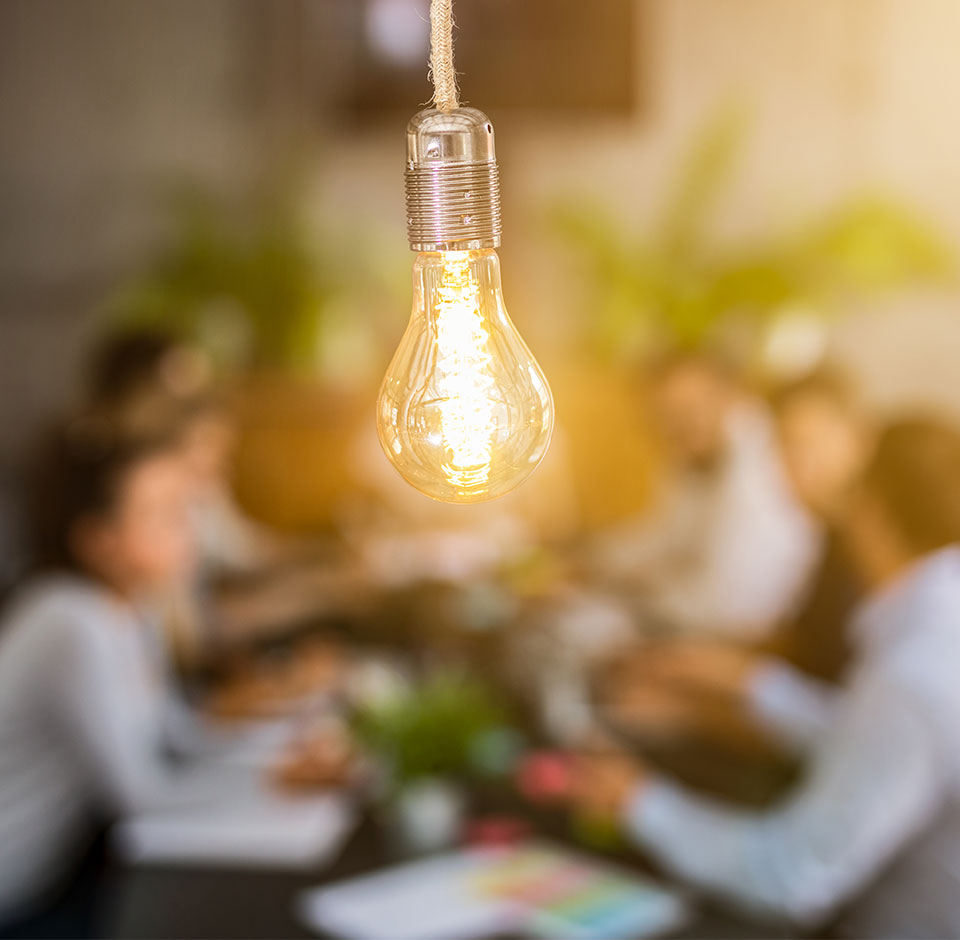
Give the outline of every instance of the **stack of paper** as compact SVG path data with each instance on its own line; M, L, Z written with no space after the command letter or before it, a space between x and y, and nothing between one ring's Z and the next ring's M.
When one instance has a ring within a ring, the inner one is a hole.
M133 863L196 864L254 867L311 868L331 860L341 847L355 823L355 813L345 798L335 795L290 798L262 794L248 801L227 801L222 807L146 815L120 823L114 829L114 839L122 858Z

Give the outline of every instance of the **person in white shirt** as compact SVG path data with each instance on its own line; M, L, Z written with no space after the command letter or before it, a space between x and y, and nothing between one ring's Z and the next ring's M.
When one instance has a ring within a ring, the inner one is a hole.
M746 679L756 716L784 741L810 753L805 778L787 798L763 813L748 812L706 800L648 772L634 760L613 751L580 759L573 788L575 800L587 814L617 814L628 834L672 872L707 891L754 910L813 927L837 918L840 932L857 937L943 937L960 935L960 718L960 486L960 433L936 422L908 421L891 426L883 435L850 504L846 529L853 553L874 591L853 619L858 661L841 692L833 692L783 665L765 665Z
M875 424L842 374L830 369L820 369L780 387L771 396L783 461L796 496L824 528L819 560L796 608L760 643L741 643L706 637L670 637L659 643L646 642L619 655L597 684L596 698L606 720L642 740L646 733L671 746L700 747L704 742L717 743L729 754L730 747L763 757L779 750L769 736L755 734L749 710L741 707L745 691L737 684L762 660L777 658L817 679L836 684L843 678L851 658L846 625L862 594L861 579L838 530L850 487L859 477L871 455L875 433Z
M819 531L812 519L795 498L781 464L773 422L761 402L747 395L720 361L698 353L682 353L663 360L650 374L652 413L666 460L664 489L649 511L591 539L580 553L577 577L559 585L553 593L522 613L522 628L514 632L511 659L523 694L532 695L549 736L566 745L579 739L592 722L588 700L591 676L608 672L610 662L624 662L635 645L653 638L755 641L765 639L801 598L818 556ZM533 659L542 664L534 683L529 680L527 663Z
M648 616L681 633L758 639L790 609L802 588L817 554L816 528L793 495L780 462L772 420L762 404L745 393L721 364L703 355L687 354L667 360L652 373L652 410L667 457L667 485L651 511L602 537L591 549L591 566L599 579L639 597Z
M78 419L55 433L36 471L35 548L41 570L15 599L0 629L0 930L51 903L50 892L66 879L83 851L87 822L183 806L214 806L241 790L255 795L263 770L215 761L175 762L169 750L185 739L178 716L149 625L150 599L167 591L192 565L193 544L188 517L189 479L176 438L160 435L133 440L102 416Z

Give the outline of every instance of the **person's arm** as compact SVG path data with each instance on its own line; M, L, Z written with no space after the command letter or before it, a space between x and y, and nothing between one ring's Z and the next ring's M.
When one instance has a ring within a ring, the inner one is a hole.
M612 710L640 723L658 722L663 716L655 706L662 703L665 695L683 707L680 717L697 715L697 727L725 738L730 722L741 725L751 740L758 734L782 747L801 752L809 749L829 726L837 694L836 688L797 671L781 660L756 652L753 648L728 642L684 640L644 648L620 659L619 671L612 671ZM645 706L651 697L654 707L651 713Z
M763 814L741 812L701 799L661 780L640 785L625 809L628 832L676 874L710 891L749 907L802 922L817 923L860 889L933 817L942 795L943 771L933 728L906 692L894 686L877 684L848 701L797 794L780 807Z
M194 761L203 759L230 760L238 753L243 752L252 736L256 736L256 729L247 724L239 722L223 723L194 707L180 694L171 693L166 696L163 719L163 743L168 753L184 761Z
M237 775L221 765L209 764L182 768L163 759L163 705L160 688L155 696L136 686L137 676L117 673L117 664L100 629L87 623L62 624L51 664L56 708L108 804L121 815L196 805L213 804L236 790Z
M829 728L835 712L839 694L837 690L826 683L814 679L792 668L786 663L772 659L763 659L751 670L744 687L744 700L750 717L765 731L782 744L797 752L809 751L823 736Z

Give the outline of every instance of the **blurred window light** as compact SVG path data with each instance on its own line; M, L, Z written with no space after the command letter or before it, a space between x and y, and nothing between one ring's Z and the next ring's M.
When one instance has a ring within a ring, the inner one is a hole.
M387 63L404 66L425 64L429 53L429 36L428 3L415 0L370 0L366 8L364 28L369 46L374 55Z

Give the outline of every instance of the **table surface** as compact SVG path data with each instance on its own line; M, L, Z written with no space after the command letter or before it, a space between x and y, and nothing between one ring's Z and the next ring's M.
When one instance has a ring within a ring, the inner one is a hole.
M113 874L112 904L106 915L106 935L118 938L237 938L306 938L319 936L298 920L295 907L297 896L301 891L379 869L405 859L391 844L388 834L373 814L364 817L334 863L316 871L284 872L273 870L229 869L205 867L141 866L121 869ZM680 938L774 938L790 934L769 924L758 923L701 903L694 918L683 930L671 935ZM615 862L648 873L641 859L618 856ZM556 837L551 826L536 826L548 838Z
M111 872L104 926L105 936L133 940L140 938L237 938L307 938L319 936L297 918L296 901L300 892L378 870L407 860L376 813L368 810L333 862L312 871L287 871L199 866L169 866L149 865L121 868ZM783 784L779 771L768 779L757 768L720 758L699 746L692 750L681 748L682 760L667 754L661 768L689 779L727 777L717 795L733 794L748 804L764 803ZM535 835L585 852L572 836L565 816L542 812L519 799L511 788L473 787L468 795L472 816L506 815L523 820ZM781 926L761 923L704 903L698 903L694 918L675 938L744 938L785 938L796 934ZM609 861L650 877L651 867L637 853L625 851L602 855Z

